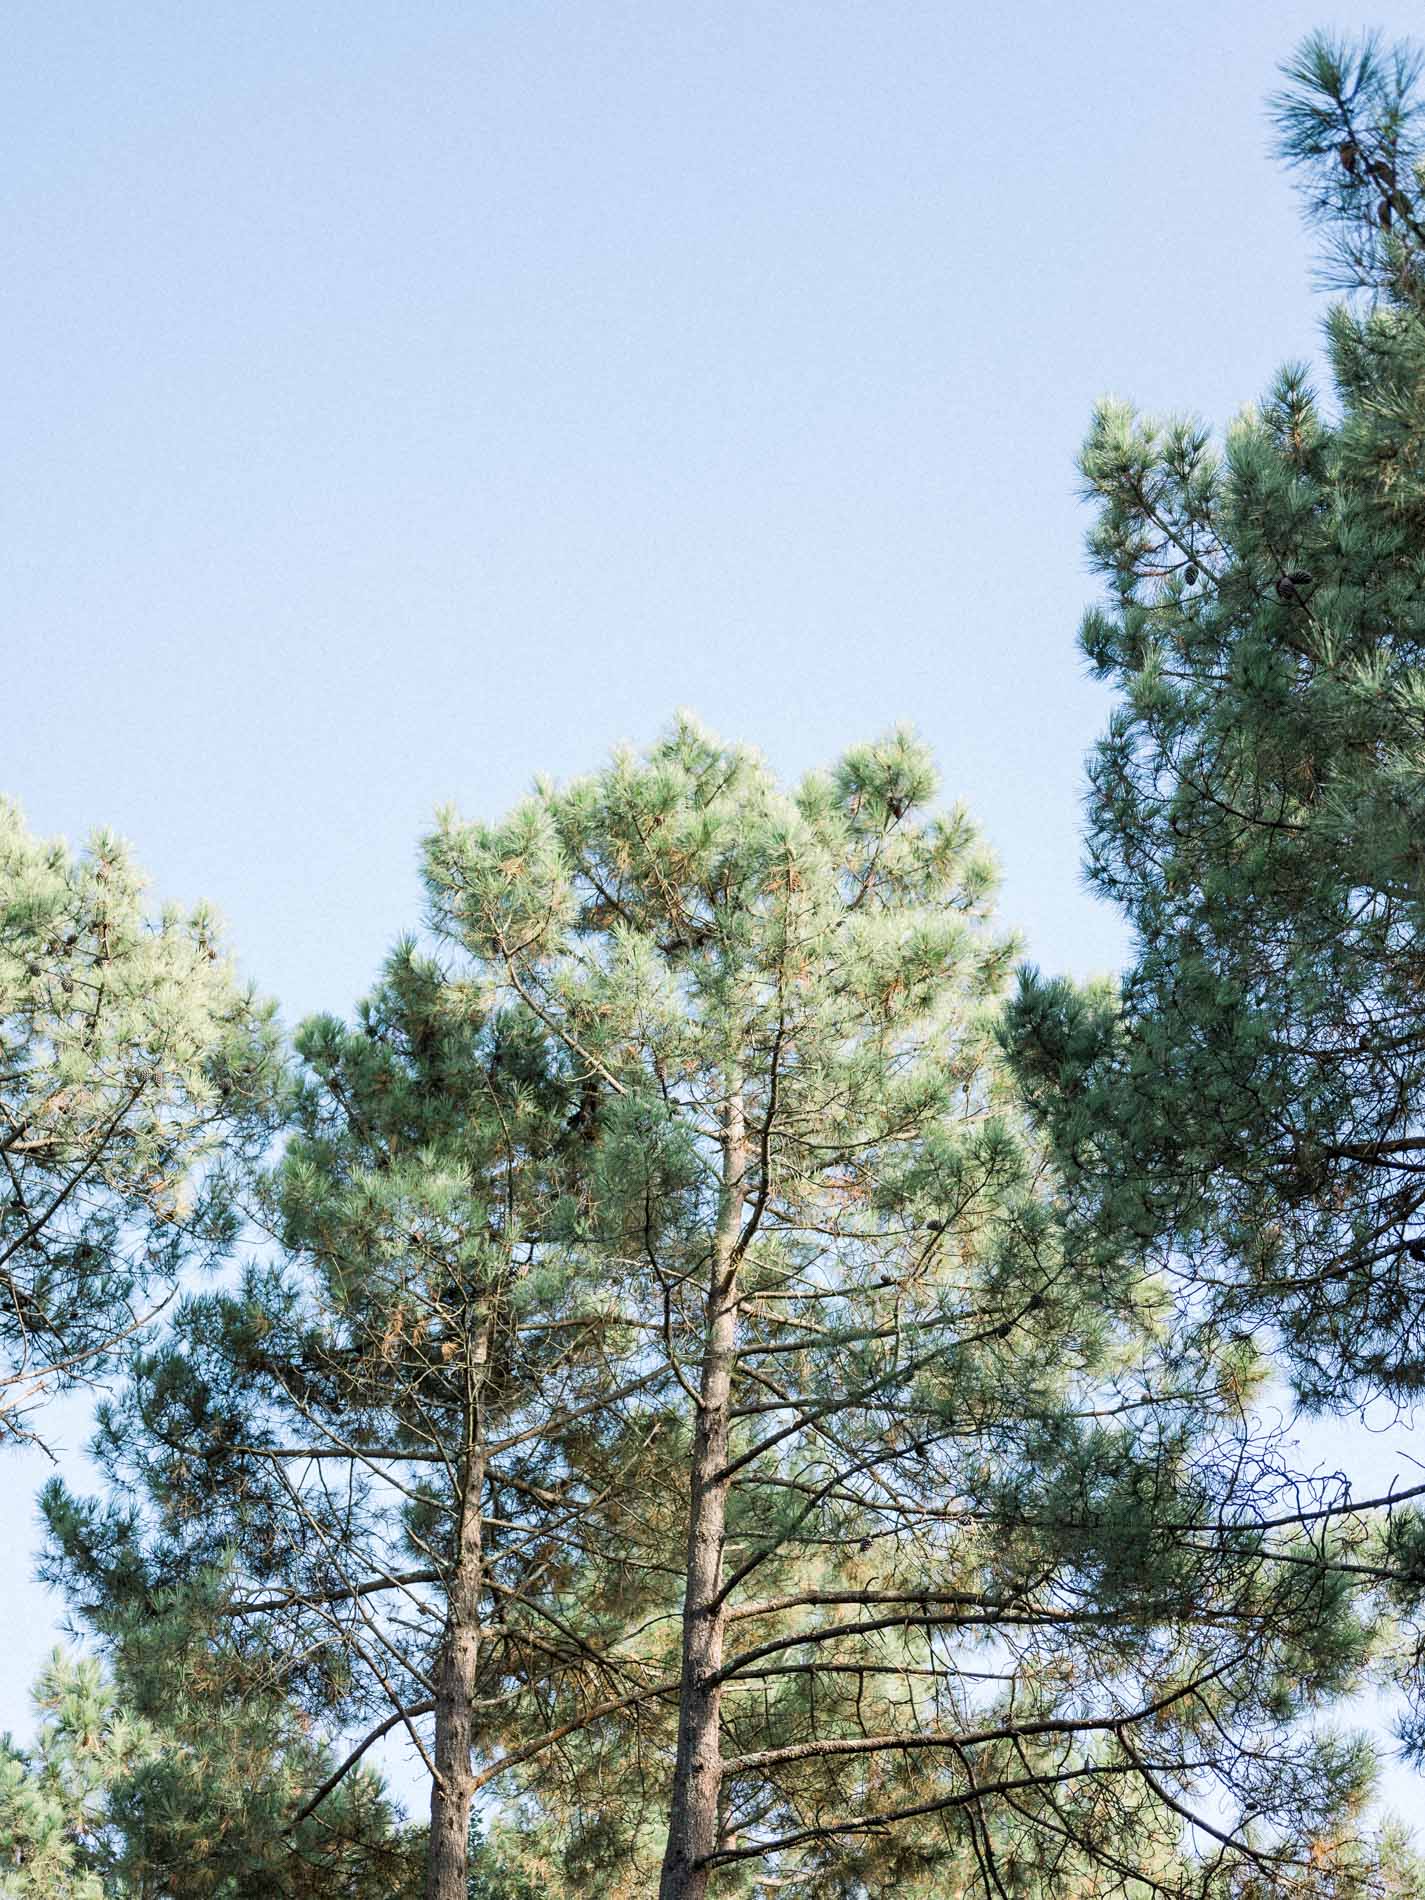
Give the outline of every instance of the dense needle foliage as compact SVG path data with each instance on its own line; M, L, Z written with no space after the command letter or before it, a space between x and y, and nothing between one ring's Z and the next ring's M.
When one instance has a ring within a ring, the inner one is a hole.
M1012 948L988 926L992 872L963 812L934 813L935 774L917 743L897 734L784 792L752 753L718 744L686 720L646 757L620 755L604 773L536 796L498 828L446 821L429 851L438 927L479 960L583 1077L589 1154L575 1228L592 1272L646 1329L659 1400L678 1423L662 1440L686 1521L679 1647L656 1670L678 1693L660 1736L661 1695L623 1716L647 1750L638 1785L670 1819L660 1891L699 1895L721 1871L821 1892L996 1891L996 1881L1106 1891L1136 1874L1167 1889L1204 1878L1178 1863L1182 1811L1209 1786L1237 1812L1246 1845L1219 1858L1226 1888L1245 1857L1295 1881L1355 1797L1361 1757L1288 1734L1285 1714L1351 1681L1365 1642L1324 1548L1244 1528L1270 1509L1240 1405L1257 1372L1249 1353L1205 1365L1170 1341L1158 1289L1102 1260L1092 1275L1061 1250L1053 1191L994 1057L993 1014ZM657 1518L648 1558L671 1557Z
M121 841L100 832L81 855L31 835L15 805L0 799L0 1440L32 1434L26 1419L45 1394L102 1375L119 1345L139 1333L187 1266L219 1254L231 1237L226 1176L243 1162L254 1130L261 1135L276 1043L269 1009L237 982L211 913L146 915L143 881Z
M1333 309L1325 331L1334 405L1322 404L1305 369L1290 366L1217 446L1196 421L1152 422L1115 403L1098 412L1081 464L1100 515L1090 545L1111 597L1085 619L1081 642L1096 670L1119 688L1119 706L1092 766L1089 875L1133 922L1137 950L1118 996L1027 978L1011 1020L1011 1045L1085 1215L1083 1233L1171 1249L1217 1323L1279 1341L1305 1395L1326 1404L1381 1389L1408 1396L1425 1384L1425 1047L1421 918L1425 873L1425 216L1413 64L1370 43L1350 49L1316 39L1298 55L1276 114L1286 155L1301 168L1338 268L1361 286L1356 300Z

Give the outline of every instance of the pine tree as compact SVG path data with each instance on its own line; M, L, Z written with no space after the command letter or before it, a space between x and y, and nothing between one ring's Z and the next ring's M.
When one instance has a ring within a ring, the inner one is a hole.
M112 1876L119 1857L109 1806L110 1792L148 1756L153 1743L143 1724L127 1716L95 1660L72 1660L56 1649L35 1685L34 1702L42 1720L33 1746L19 1748L8 1735L0 1739L0 1890L12 1900L106 1900L117 1892Z
M1255 1329L1281 1346L1309 1403L1332 1405L1377 1389L1408 1397L1425 1387L1425 957L1421 929L1425 855L1425 182L1413 56L1316 36L1292 60L1275 114L1285 157L1300 169L1333 280L1355 290L1325 324L1335 407L1322 406L1303 367L1286 368L1264 401L1234 423L1220 452L1197 422L1145 420L1118 403L1099 409L1082 460L1085 487L1100 511L1090 546L1111 598L1084 619L1082 648L1121 697L1090 773L1089 876L1133 923L1136 950L1119 994L1027 978L1011 1018L1010 1045L1081 1206L1080 1244L1170 1250L1173 1270L1191 1275L1196 1305L1224 1334Z
M213 1255L231 1237L219 1160L234 1160L259 1119L271 1078L274 1042L270 1011L236 981L211 914L144 916L144 883L120 841L98 832L83 855L32 837L14 805L0 800L0 1354L0 1436L27 1436L26 1413L47 1393L99 1375L169 1293L184 1265Z
M1153 1303L1105 1261L1090 1279L1058 1249L1051 1190L993 1057L993 1011L1014 947L987 926L992 871L963 813L930 814L935 778L923 748L901 733L784 792L757 758L681 722L645 759L629 754L563 791L545 785L501 827L444 821L427 854L437 925L539 1022L580 1079L591 1150L576 1235L662 1361L658 1400L679 1416L668 1475L687 1519L677 1647L662 1673L677 1687L675 1732L657 1733L661 1701L635 1711L649 1743L667 1751L669 1817L659 1880L664 1900L703 1895L715 1875L803 1883L810 1892L1003 1890L1000 1881L1098 1893L1135 1876L1170 1892L1199 1884L1180 1859L1181 1799L1203 1757L1241 1802L1245 1858L1285 1874L1366 1771L1359 1751L1300 1752L1282 1730L1291 1685L1308 1699L1350 1680L1365 1643L1323 1549L1300 1547L1265 1560L1259 1535L1216 1534L1251 1505L1241 1463L1212 1442L1213 1381L1232 1377L1152 1341Z
M107 1504L48 1494L57 1577L135 1680L209 1708L296 1711L329 1752L271 1832L286 1840L329 1815L372 1741L401 1729L424 1751L433 1786L426 1895L463 1900L471 1877L609 1894L824 1894L1244 1894L1254 1879L1303 1896L1382 1892L1383 1861L1356 1819L1373 1767L1363 1746L1300 1722L1361 1681L1374 1633L1351 1603L1347 1552L1249 1421L1260 1365L1246 1347L1203 1354L1131 1254L1087 1263L1063 1250L1056 1189L997 1060L993 1026L1014 949L989 923L992 871L963 812L934 813L935 774L917 742L897 734L784 791L757 757L681 721L651 752L535 796L495 827L444 819L426 854L436 950L403 946L352 1028L323 1018L301 1031L291 1145L265 1196L280 1252L235 1289L190 1300L100 1423ZM467 1848L471 1801L499 1799L530 1848L530 1870ZM1190 1816L1216 1845L1205 1870L1182 1841Z
M1135 1246L1185 1283L1188 1309L1215 1338L1253 1335L1282 1353L1308 1406L1343 1409L1378 1391L1409 1402L1425 1388L1425 953L1421 931L1425 876L1425 149L1413 53L1313 35L1290 62L1275 112L1282 153L1302 178L1309 215L1323 235L1326 280L1350 293L1325 322L1333 404L1322 405L1302 367L1285 369L1266 399L1233 425L1220 452L1196 422L1144 420L1117 403L1098 411L1082 460L1086 489L1100 510L1090 546L1111 598L1083 622L1083 650L1121 697L1090 774L1089 875L1133 923L1136 951L1119 993L1026 976L1006 1038L1072 1196L1072 1243L1085 1259ZM1425 1674L1420 1517L1398 1496L1354 1522L1340 1499L1339 1531L1357 1546L1361 1587L1383 1587L1409 1636L1400 1671L1417 1704ZM1425 1748L1425 1718L1417 1709L1405 1731L1417 1755Z
M637 1696L639 1679L602 1659L604 1623L620 1630L641 1588L621 1562L619 1515L656 1422L623 1417L620 1368L620 1343L598 1291L569 1276L558 1231L580 1103L567 1065L548 1064L542 1026L520 1009L492 1011L481 986L403 944L352 1026L320 1017L300 1029L288 1149L259 1195L283 1254L251 1264L238 1288L187 1300L161 1348L138 1358L127 1391L102 1409L97 1454L114 1484L107 1506L79 1506L56 1483L44 1500L57 1547L53 1574L95 1607L90 1617L139 1676L200 1674L229 1705L275 1692L313 1721L366 1727L274 1820L274 1833L329 1824L367 1748L394 1729L413 1739L430 1772L432 1795L426 1891L432 1900L464 1900L475 1749L513 1752L545 1728L544 1701L560 1691L586 1705ZM172 1599L171 1631L150 1635L153 1606Z

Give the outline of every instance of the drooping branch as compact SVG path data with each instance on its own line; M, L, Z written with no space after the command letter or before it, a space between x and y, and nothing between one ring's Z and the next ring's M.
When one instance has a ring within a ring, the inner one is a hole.
M435 1701L431 1698L405 1707L398 1708L367 1734L289 1821L285 1831L291 1833L317 1809L339 1785L372 1746L398 1725L433 1712Z

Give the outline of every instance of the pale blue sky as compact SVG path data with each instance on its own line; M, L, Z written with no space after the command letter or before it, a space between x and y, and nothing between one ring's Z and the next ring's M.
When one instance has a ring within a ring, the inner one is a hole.
M678 704L795 772L902 718L915 720L1003 858L1006 910L1042 963L1081 972L1114 965L1124 938L1078 882L1080 763L1106 712L1073 647L1088 582L1072 459L1094 399L1106 390L1223 419L1263 388L1281 357L1314 354L1321 311L1291 187L1270 160L1262 103L1278 60L1327 15L1308 1L982 6L911 0L391 0L95 5L92 0L10 0L0 81L4 459L0 474L5 650L0 781L45 832L109 823L131 837L164 896L217 902L246 967L294 1016L352 1003L396 932L417 922L416 843L440 801L495 815L540 771L591 766L616 739L647 739ZM0 1466L9 1570L0 1723L17 1725L53 1607L25 1582L34 1462ZM1392 2L1343 22L1419 31L1419 7Z

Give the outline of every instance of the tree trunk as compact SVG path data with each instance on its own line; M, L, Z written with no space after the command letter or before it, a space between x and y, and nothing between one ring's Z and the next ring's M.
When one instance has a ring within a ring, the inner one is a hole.
M724 1117L722 1194L707 1293L705 1340L691 1474L690 1514L684 1610L678 1743L667 1841L658 1900L703 1900L710 1879L705 1860L717 1847L721 1774L720 1729L721 1687L708 1680L722 1665L725 1616L717 1597L721 1587L728 1481L718 1475L727 1463L733 1360L736 1337L736 1248L743 1216L746 1158L743 1102L740 1085L731 1090Z
M468 1336L466 1442L462 1457L453 1571L448 1589L446 1625L436 1675L434 1762L425 1900L468 1900L468 1842L474 1779L471 1764L474 1725L473 1710L479 1654L482 1578L482 1524L486 1447L484 1392L490 1333L489 1319L483 1319Z

